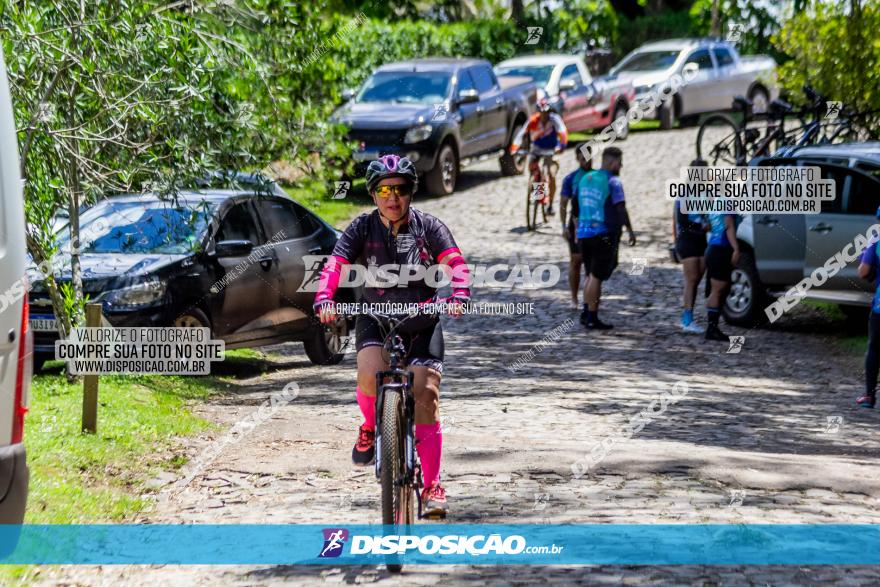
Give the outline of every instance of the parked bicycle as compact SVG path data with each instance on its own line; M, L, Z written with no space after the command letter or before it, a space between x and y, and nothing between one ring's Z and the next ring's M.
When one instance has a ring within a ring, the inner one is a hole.
M826 116L828 100L809 86L805 86L803 90L810 105L796 112L793 106L781 100L772 101L767 112L753 113L753 103L745 97L737 96L732 105L734 110L742 113L741 122L737 123L731 116L721 113L712 114L703 121L698 132L696 145L697 157L706 161L710 165L745 165L754 157L777 154L785 148L819 144L832 144L864 139L871 134L853 124L853 119L859 115L843 107L834 118ZM786 126L786 121L795 122L794 126Z

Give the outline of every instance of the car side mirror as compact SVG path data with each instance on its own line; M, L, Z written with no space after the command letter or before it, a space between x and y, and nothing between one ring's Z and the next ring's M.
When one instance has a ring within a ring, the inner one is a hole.
M458 96L458 103L462 104L478 102L479 100L479 95L476 89L468 89L459 91Z
M224 240L216 243L214 252L214 256L218 258L243 257L250 254L253 249L253 243L248 240Z
M344 102L347 102L354 98L356 94L355 90L348 88L341 91L341 97Z
M560 81L559 86L559 91L569 91L574 89L577 87L576 82L572 79L565 79Z

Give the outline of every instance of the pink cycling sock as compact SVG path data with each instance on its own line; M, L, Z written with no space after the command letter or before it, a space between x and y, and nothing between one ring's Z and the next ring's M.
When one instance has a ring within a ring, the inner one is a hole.
M424 483L426 487L430 487L435 483L439 482L442 447L442 434L440 422L429 424L415 424L415 435L417 442L416 447L421 463Z
M362 392L359 385L356 390L357 400L361 411L364 417L364 422L363 427L369 430L375 430L376 417L375 406L376 398L368 396Z

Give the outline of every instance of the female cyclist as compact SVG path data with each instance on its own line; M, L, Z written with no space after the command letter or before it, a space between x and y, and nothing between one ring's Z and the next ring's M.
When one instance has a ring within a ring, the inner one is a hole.
M411 200L419 182L414 165L408 158L386 155L369 164L366 174L367 188L376 206L375 210L361 215L352 222L338 241L322 272L315 300L315 310L321 322L326 324L336 320L332 300L346 265L356 263L367 268L392 264L400 266L400 275L416 275L412 268L427 268L434 264L444 264L452 274L453 299L466 303L470 296L467 266L448 228L437 218L411 207ZM416 449L420 459L425 487L422 494L423 516L442 517L447 513L445 491L440 484L442 433L439 421L439 393L444 353L442 327L437 317L421 316L409 321L401 334L407 349L408 368L414 375ZM383 334L375 319L360 315L356 321L357 379L356 396L364 421L352 452L353 463L363 466L371 464L375 457L376 373L389 368L383 349ZM436 293L436 289L421 279L385 289L367 281L361 303L419 303L429 301Z
M704 275L706 268L704 255L707 247L707 240L706 233L709 228L707 219L701 214L686 214L681 211L680 201L676 200L674 204L673 221L673 240L676 253L681 262L684 281L683 310L681 318L681 327L684 332L703 334L705 330L694 321L694 308L698 286ZM691 162L691 166L705 166L706 162L700 159Z

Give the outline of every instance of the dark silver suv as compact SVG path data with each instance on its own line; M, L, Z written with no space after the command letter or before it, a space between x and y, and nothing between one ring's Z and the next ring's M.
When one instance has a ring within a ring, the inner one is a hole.
M750 326L767 320L765 309L775 297L785 292L814 271L877 221L875 215L880 205L880 141L820 146L807 146L788 151L784 157L772 157L753 160L750 165L774 166L788 165L821 167L823 179L833 179L836 186L836 200L824 202L820 214L804 215L746 214L737 231L742 251L739 264L732 276L733 284L724 308L725 318L733 324ZM805 298L840 304L846 313L854 308L870 306L873 289L871 285L857 276L858 259L844 267L821 286L809 290Z

